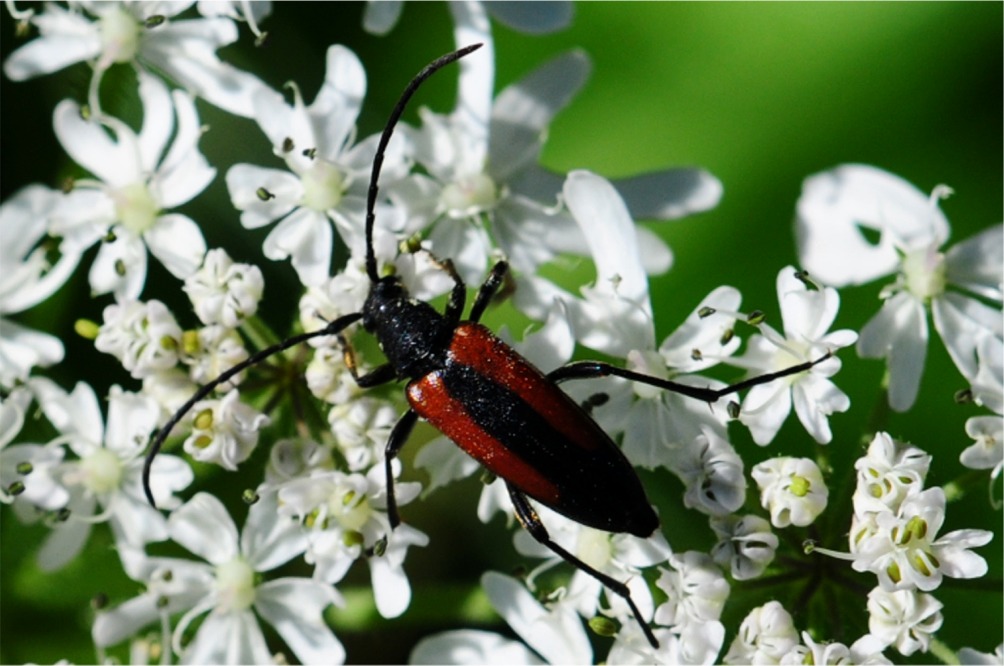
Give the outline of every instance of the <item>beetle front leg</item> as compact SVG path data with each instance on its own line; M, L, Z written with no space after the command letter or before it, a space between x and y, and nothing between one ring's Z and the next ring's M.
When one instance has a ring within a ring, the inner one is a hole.
M386 499L388 517L392 530L400 524L400 517L398 512L394 490L394 482L392 468L392 462L408 439L418 418L417 413L410 409L398 420L392 431L385 449Z
M342 335L337 335L338 339L342 349L344 362L357 385L361 388L369 388L393 381L398 378L395 368L389 363L384 363L373 370L363 375L359 375L354 349L346 338Z
M507 483L507 488L518 520L533 538L572 565L597 580L609 590L626 601L651 646L658 650L659 644L647 622L643 618L632 598L627 585L593 568L554 542L524 493Z
M484 311L504 281L508 270L508 262L501 260L496 263L480 288L472 307L469 319L474 322L479 322Z

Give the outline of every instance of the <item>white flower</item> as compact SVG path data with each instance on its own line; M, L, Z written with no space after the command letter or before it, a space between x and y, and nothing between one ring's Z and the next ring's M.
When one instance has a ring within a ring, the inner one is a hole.
M325 81L312 105L305 106L298 87L292 84L293 104L288 106L281 94L266 88L254 95L254 118L272 144L275 155L284 160L289 171L238 163L227 172L226 181L232 202L241 212L241 224L247 228L257 228L280 221L264 240L263 252L271 260L290 259L302 283L308 286L319 286L330 274L333 243L332 224L336 227L352 254L361 257L364 253L363 231L367 191L377 140L376 135L354 146L355 124L366 89L365 74L357 57L347 48L336 45L328 49ZM403 176L406 169L402 141L392 141L386 154L381 177L382 187ZM378 213L381 224L395 224L390 210Z
M200 320L206 325L221 324L229 328L237 328L246 318L255 314L263 294L264 284L261 272L256 266L234 263L223 249L213 249L206 253L202 267L186 279L184 287Z
M385 617L397 617L407 609L411 598L411 588L402 566L410 545L424 546L429 542L426 535L404 523L391 530L386 511L386 495L384 467L376 464L367 475L345 473L338 471L314 470L307 476L294 479L277 487L281 514L299 519L308 528L309 538L306 560L315 566L315 577L331 583L341 580L353 562L365 554L370 568L374 595L378 611ZM420 483L396 483L395 496L399 505L406 504L419 494Z
M825 509L828 497L828 491L819 468L812 460L804 458L778 457L759 463L750 472L760 488L762 506L770 511L772 524L776 527L785 527L789 525L804 526L811 524L820 513Z
M4 239L0 246L0 264L3 268L0 283L0 386L11 387L18 381L25 382L34 367L52 365L62 360L64 352L62 342L57 338L15 323L5 316L26 310L45 300L67 280L79 261L80 251L70 243L59 242L59 259L51 266L45 246L45 238L62 194L41 185L31 185L20 190L0 206L0 233Z
M190 6L191 2L153 3L133 1L127 2L74 3L67 10L54 3L46 3L43 12L29 19L39 30L41 36L14 51L4 64L4 72L12 80L19 81L54 72L77 62L93 62L94 72L91 83L91 107L97 113L98 90L103 73L113 64L139 62L167 75L184 88L231 113L241 116L248 116L252 93L263 85L256 77L219 60L214 51L237 40L237 28L230 18L171 20Z
M553 541L596 570L625 582L642 617L651 617L654 606L652 594L644 578L640 574L641 570L666 561L672 551L660 531L645 539L625 533L610 533L579 524L540 504L534 504L535 508ZM565 601L576 609L584 617L591 618L598 612L600 595L606 588L594 576L577 569L567 586ZM545 562L537 566L529 578L530 585L538 573L565 561L553 551L536 540L526 531L520 530L514 534L514 544L518 552L529 557L545 558ZM627 623L634 622L634 616L626 602L619 596L607 591L606 596L609 607L608 613Z
M798 635L790 615L778 601L771 601L752 610L741 623L739 630L723 660L727 664L779 664L782 657L798 645Z
M138 394L125 393L115 385L110 392L107 424L103 420L94 391L87 384L79 383L69 395L49 380L38 378L32 380L31 386L47 418L66 440L78 459L65 461L56 472L61 484L69 490L68 519L56 526L39 553L39 564L48 571L60 568L76 555L86 542L93 524L108 520L117 542L137 546L167 538L167 528L162 514L149 505L144 497L141 480L145 449L150 433L156 428L159 409L152 399ZM163 455L154 460L150 476L150 488L159 506L171 508L179 504L173 493L188 486L193 478L191 468L177 456Z
M700 434L668 461L668 465L687 487L683 505L713 516L727 515L739 509L745 502L747 484L742 460L728 441L708 426L702 426ZM701 403L691 398L690 403Z
M54 511L65 506L69 499L69 493L55 477L55 473L63 459L65 452L63 446L46 446L30 443L9 445L22 429L25 413L32 400L32 393L27 387L21 386L13 390L7 397L0 400L0 503L27 503L46 511Z
M362 471L382 462L385 448L393 428L399 418L398 408L391 402L370 396L360 396L359 398L333 406L328 415L328 420L336 440L337 446L345 457L350 471Z
M622 628L615 637L615 641L604 663L615 664L663 664L669 666L684 664L704 664L709 666L716 663L725 638L725 627L719 620L687 624L678 631L657 627L652 630L660 646L657 650L650 645L637 624L629 624Z
M718 565L729 568L734 579L739 580L748 580L760 576L773 560L779 543L778 537L771 532L769 521L753 514L742 516L732 514L725 516L713 516L710 520L710 524L719 540L711 550L711 556Z
M191 410L193 429L183 446L184 451L200 462L211 462L231 471L236 470L238 464L247 459L257 445L260 429L269 423L269 418L240 401L238 390L232 389L223 398L206 400L196 403Z
M666 593L668 600L656 609L654 620L659 624L669 626L678 630L689 624L701 624L718 620L730 592L729 585L709 555L695 551L688 551L682 554L671 554L668 561L670 568L660 568L661 575L655 584Z
M825 355L853 343L858 336L848 329L827 333L839 310L839 296L834 288L827 287L811 291L791 266L779 271L776 284L784 328L784 337L766 323L759 325L760 334L751 338L746 353L731 363L748 368L753 375L775 372L802 363L816 361ZM849 398L829 380L841 367L840 359L833 357L813 366L810 370L751 388L743 401L739 420L749 427L754 440L761 445L770 443L793 407L802 424L817 442L828 443L832 436L827 417L831 413L846 411L850 404Z
M898 271L897 281L882 290L883 308L863 327L857 349L862 357L887 359L890 373L889 404L898 411L905 411L914 403L923 369L928 338L927 307L931 309L935 327L960 372L971 381L976 371L976 350L985 336L1004 337L1001 308L1004 273L1004 244L1001 225L996 225L942 253L940 249L949 237L949 224L936 203L952 191L944 186L936 187L930 198L899 177L865 165L845 165L806 179L799 205L799 242L802 265L825 283L838 286L863 283ZM880 232L879 245L871 245L862 232L862 227Z
M191 331L185 333L181 360L190 367L189 373L192 380L201 385L213 380L225 371L246 360L249 356L241 337L236 331L221 325L211 325L199 329L193 336ZM225 390L239 384L242 378L242 372L223 385L221 390Z
M854 556L853 568L858 571L871 571L877 575L882 588L887 591L916 589L930 591L939 587L944 576L955 578L975 578L983 576L987 570L987 562L969 549L987 544L994 535L989 531L974 529L956 530L938 538L937 535L945 519L945 496L942 488L934 487L907 497L899 507L897 512L888 511L876 513L861 529L851 528L851 551Z
M492 605L512 629L534 652L521 644L487 632L464 631L446 632L425 638L416 645L409 659L410 663L424 664L494 663L499 664L575 664L592 663L593 651L584 627L574 609L566 602L559 600L545 607L519 582L513 578L489 571L480 579Z
M179 360L182 332L172 314L162 302L154 300L145 303L133 300L107 306L103 313L103 321L95 341L97 350L114 355L134 378L142 378L174 368Z
M891 662L882 655L878 645L870 636L866 636L849 647L840 642L828 641L814 641L808 632L803 631L801 635L803 644L797 645L780 659L780 663L788 665L816 664L820 665L869 664L890 664Z
M868 594L869 630L872 635L882 640L885 645L892 645L903 655L908 656L919 650L924 652L928 650L932 635L939 630L943 622L941 611L943 605L929 594L912 590L903 590L888 592L877 586Z
M64 205L60 223L53 232L74 236L82 247L101 239L101 247L88 275L94 293L113 292L118 300L139 297L147 275L147 248L175 277L186 278L199 268L207 247L197 224L184 214L167 212L193 198L207 186L216 173L197 148L202 131L192 97L181 91L170 92L161 80L141 72L139 76L139 92L144 111L142 128L138 134L120 120L102 115L85 120L77 103L64 99L54 111L54 129L62 145L74 160L97 178L77 181L73 208Z
M855 513L862 515L868 511L897 510L904 499L921 491L931 462L931 457L919 448L895 440L885 432L880 432L875 435L865 455L856 460L857 484L853 500Z
M143 557L127 570L131 577L147 584L148 592L100 615L94 625L95 643L113 645L156 619L164 605L172 612L188 609L174 630L173 646L183 662L232 664L271 663L274 659L259 625L259 618L271 625L300 662L316 664L342 663L345 650L324 621L323 612L328 605L342 603L341 596L327 583L294 576L259 582L261 575L278 567L304 551L305 539L299 524L279 514L273 493L264 493L250 509L241 535L221 503L213 496L200 492L169 517L171 539L207 561ZM187 646L181 644L192 621L208 612Z
M960 454L960 460L962 464L971 469L991 469L991 482L998 478L1004 465L1004 418L995 415L972 417L966 421L965 427L967 435L976 441Z

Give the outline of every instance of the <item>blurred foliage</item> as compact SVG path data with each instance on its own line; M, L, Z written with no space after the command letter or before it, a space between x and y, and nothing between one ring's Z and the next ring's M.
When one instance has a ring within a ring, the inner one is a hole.
M797 262L792 229L794 208L804 177L844 162L866 162L902 176L925 192L944 182L957 193L942 204L958 241L1002 219L1002 5L998 3L586 3L577 5L573 26L554 35L526 36L495 25L498 90L564 50L581 47L592 59L593 72L585 88L552 125L541 161L557 171L583 167L608 176L623 176L673 165L698 165L715 174L724 184L723 202L712 212L655 227L676 254L672 270L651 280L660 340L715 286L728 283L742 290L745 309L761 308L778 321L774 282L778 269ZM360 121L360 137L379 130L401 88L420 66L453 46L449 14L442 3L408 4L397 27L385 38L362 33L359 3L276 3L264 26L271 36L261 49L243 27L239 44L222 50L222 56L276 87L294 79L311 101L323 77L325 49L335 42L357 52L368 73L369 89ZM499 524L482 527L474 515L479 483L471 479L404 508L406 519L432 536L431 545L410 553L406 566L415 589L412 607L400 620L384 621L372 613L339 633L353 662L403 661L417 638L433 630L462 627L487 616L476 591L479 574L490 568L508 572L520 564ZM101 592L118 602L136 593L136 584L124 578L106 528L98 527L83 555L63 571L45 577L31 561L45 528L23 528L6 508L0 515L0 663L65 659L81 664L94 659L89 639L89 598ZM935 455L929 485L942 485L964 473L957 455L969 443L961 424L979 409L953 405L952 393L965 385L938 340L933 340L918 403L908 414L891 414L882 408L881 363L857 360L848 349L837 382L852 398L852 412L831 418L835 439L826 451L837 470L846 468L862 452L862 424L868 420ZM2 82L0 187L4 199L29 182L57 185L74 170L51 133L51 109L65 96L83 101L90 71L81 65L25 83ZM201 223L209 246L224 246L238 261L258 258L266 230L244 231L229 201L222 175L233 162L276 163L254 122L233 118L200 102L202 120L209 128L201 147L220 172L210 189L183 210ZM115 362L72 334L73 319L83 315L98 321L107 299L87 303L86 269L80 268L73 283L17 320L62 336L68 359L46 373L67 388L86 378L102 396L111 383L134 384ZM940 638L953 649L969 644L988 651L1001 641L1001 596L949 581L935 594L946 605ZM643 473L643 481L660 509L667 538L676 550L711 546L705 518L680 506L680 483L665 473ZM991 563L990 586L999 592L1002 570L1000 516L988 507L984 475L979 475L964 499L949 506L945 530L997 526L994 543L978 551ZM297 292L292 272L286 264L267 266L263 316L282 335L293 318ZM736 428L734 442L747 464L780 452L811 456L816 448L790 419L774 445L760 450ZM834 328L859 328L877 309L879 283L840 292L844 303ZM456 78L442 74L422 89L417 102L443 112L451 108ZM152 270L145 292L181 309L186 304L164 271ZM115 78L129 82L126 67L111 74L103 99L126 118L137 116L134 100L117 92ZM0 49L4 58L22 43L7 12L0 12ZM730 641L739 618L760 599L734 596L726 619ZM359 565L343 587L366 600L368 573ZM214 474L205 483L247 486L250 476ZM824 523L837 545L848 525L847 516ZM466 599L476 610L466 616L442 612ZM580 266L569 276L569 285L591 279L588 267ZM494 327L506 321L512 311L506 307L488 317ZM761 595L784 600L798 590L761 590ZM852 641L865 627L855 625L846 636L820 635ZM406 469L417 445L406 449ZM867 619L862 598L857 617Z

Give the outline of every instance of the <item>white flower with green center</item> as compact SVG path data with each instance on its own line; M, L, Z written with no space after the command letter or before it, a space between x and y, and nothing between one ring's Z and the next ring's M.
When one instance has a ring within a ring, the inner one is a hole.
M61 143L73 159L95 177L76 180L74 191L67 196L53 225L53 233L72 238L82 249L100 240L101 246L88 275L92 289L97 294L113 292L119 301L140 296L147 275L147 249L176 277L184 279L197 270L207 249L199 226L186 215L170 211L201 193L217 173L197 149L202 130L192 97L183 91L169 92L165 84L152 75L139 72L139 93L144 112L142 128L139 133L115 118L95 115L86 120L78 103L64 99L54 111L54 129Z
M330 276L334 225L354 256L364 256L363 233L367 188L377 141L375 136L355 145L355 125L366 89L365 74L357 57L347 48L337 45L328 48L325 80L313 103L306 107L298 87L290 83L294 103L288 104L280 93L266 88L254 95L253 116L272 145L274 154L284 161L288 170L245 164L234 165L227 171L226 182L233 205L240 211L242 226L253 230L279 221L264 241L263 252L271 260L290 259L302 283L309 287L318 286ZM401 138L390 142L381 174L381 190L404 175L407 169ZM389 211L377 214L380 224L390 224L394 217Z
M24 426L25 413L32 402L32 393L26 386L18 386L8 395L0 400L0 503L7 504L15 503L15 511L25 504L47 511L55 511L64 507L69 499L69 493L55 476L66 450L61 446L48 446L32 443L10 444Z
M888 592L877 586L868 594L869 630L871 635L879 639L886 645L892 645L903 655L908 656L918 651L927 652L933 634L941 628L943 621L941 610L943 606L939 601L929 594L912 590L903 590Z
M114 385L110 391L107 423L103 419L94 391L87 385L79 382L69 395L49 380L36 378L29 383L44 414L61 435L51 445L66 443L77 458L64 461L55 471L56 476L71 495L63 511L66 519L56 525L39 554L40 565L47 570L59 569L74 557L84 545L94 524L108 521L117 543L137 547L167 538L167 528L162 514L148 504L142 490L141 477L146 446L150 435L156 428L160 410L153 400L140 394L126 393ZM159 507L171 508L180 504L173 494L189 485L193 478L191 469L180 457L165 455L154 459L150 475L150 488Z
M918 448L895 440L885 432L880 432L875 435L865 455L856 461L857 485L853 498L855 514L862 515L870 511L897 510L904 499L922 491L931 460L931 456Z
M828 490L818 466L812 460L804 458L778 457L757 464L750 473L759 486L761 495L761 505L770 512L772 524L776 527L786 527L790 525L803 526L810 525L826 507L828 496Z
M233 262L225 250L218 248L206 252L202 267L186 279L184 287L200 320L206 325L221 324L229 328L236 328L247 318L255 314L263 294L264 284L261 272L256 266Z
M710 519L710 524L718 540L711 552L711 556L718 565L730 570L733 578L737 580L747 580L759 577L773 560L779 544L779 538L771 532L769 521L751 514L740 517L734 513L726 516L715 516Z
M183 88L238 116L248 116L253 93L264 85L256 77L221 61L214 51L237 40L238 32L233 20L223 17L173 20L190 6L191 2L158 3L131 1L74 3L68 9L48 2L42 12L32 16L29 22L38 28L40 36L13 52L4 64L4 72L11 80L20 81L57 71L78 62L93 62L94 73L90 85L89 103L96 114L99 110L98 92L103 74L113 65L130 63L149 67L168 76Z
M311 473L277 486L282 515L298 519L307 529L309 541L306 556L307 563L315 565L315 578L332 583L340 582L354 561L363 557L369 566L377 609L384 618L398 617L410 604L411 590L403 565L409 546L426 546L429 537L404 523L391 530L386 508L385 474L383 464L376 464L366 474L316 470ZM395 495L398 505L406 504L419 495L420 483L395 483Z
M940 487L934 487L906 498L896 512L887 511L874 514L863 528L851 532L852 567L858 571L870 571L876 574L882 589L887 591L916 589L930 591L939 587L944 577L968 579L982 577L987 571L987 562L969 549L988 544L994 534L986 530L970 529L956 530L938 538L945 516L945 493Z
M206 561L202 562L173 558L149 558L141 553L132 553L125 569L132 578L147 585L147 592L98 615L93 632L98 646L114 645L167 615L186 610L173 632L172 647L183 663L249 664L274 662L274 651L267 645L259 621L269 623L300 662L312 664L342 663L345 650L325 622L322 614L330 604L342 605L342 598L331 585L304 577L287 577L265 580L266 574L301 554L307 544L302 527L279 513L274 493L264 493L251 508L240 534L220 500L206 493L199 493L169 516L168 523L171 539ZM205 616L192 637L187 630L197 618Z
M889 404L898 411L905 411L914 403L925 363L928 335L928 309L936 329L959 371L971 382L977 374L977 350L986 336L1004 346L1004 320L1001 313L1004 284L1004 227L997 224L943 252L942 248L949 236L949 224L937 203L952 191L942 184L928 196L899 177L866 165L845 165L806 179L798 206L799 249L802 265L816 278L832 286L861 284L895 273L896 281L881 290L882 309L862 328L857 350L863 358L886 358L889 370ZM879 238L876 244L867 235L877 233Z
M257 445L260 430L269 423L269 418L239 400L239 392L234 388L220 399L211 399L196 403L191 410L192 432L183 444L184 451L200 462L211 462L231 471L236 470L238 465L249 457Z
M753 609L741 623L739 630L723 660L727 664L762 664L779 663L782 657L798 645L799 637L791 616L778 601L771 601L764 605Z
M780 371L801 363L817 361L826 355L856 342L857 334L847 329L829 332L839 309L839 296L834 288L810 288L792 267L786 267L779 272L776 283L783 324L783 336L767 323L758 324L760 334L750 339L746 354L729 362L749 369L751 376ZM827 443L832 437L827 417L832 413L846 411L850 405L849 398L828 379L839 371L842 362L833 356L803 372L751 388L743 400L739 420L749 427L755 442L764 445L772 441L793 407L801 423L817 442Z
M103 320L95 339L95 346L98 350L115 356L134 378L143 379L174 368L178 363L182 349L182 332L173 315L164 304L156 300L145 302L129 300L107 306L103 313Z

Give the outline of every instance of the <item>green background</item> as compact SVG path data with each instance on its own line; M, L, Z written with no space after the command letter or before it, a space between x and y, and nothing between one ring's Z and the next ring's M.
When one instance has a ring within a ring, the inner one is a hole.
M1002 5L998 3L857 3L839 4L588 3L576 5L572 27L556 34L529 37L495 25L496 90L568 48L584 48L594 67L585 89L553 123L541 161L557 171L583 167L611 177L680 165L704 166L724 183L724 197L715 211L656 226L676 254L674 268L651 281L660 339L670 332L706 293L721 283L741 288L744 307L778 317L773 282L780 267L797 263L792 231L793 211L804 177L845 162L866 162L896 173L926 192L943 182L956 191L943 205L956 242L1002 219ZM403 661L417 637L438 630L492 622L476 589L478 576L489 568L508 572L520 564L498 522L486 528L473 515L480 486L471 478L406 507L406 520L431 535L430 546L410 552L406 565L415 593L410 611L393 622L366 615L368 572L359 564L340 588L362 603L364 612L337 614L337 633L347 646L349 661ZM360 56L369 80L360 137L378 130L403 85L422 64L453 47L450 18L443 3L408 5L397 27L385 38L361 32L361 4L278 3L264 25L271 35L267 45L255 50L248 31L221 55L277 87L294 78L310 101L323 77L324 50L332 43L345 43ZM5 507L0 514L0 662L91 661L89 599L100 591L119 602L137 591L118 566L106 529L97 529L83 556L51 577L40 574L30 558L45 529L24 529ZM839 470L861 453L862 424L870 413L890 432L925 449L936 457L927 485L942 485L965 473L957 458L969 441L962 430L965 419L983 411L953 404L952 393L965 385L938 340L932 341L918 403L909 414L884 414L879 389L883 366L845 351L837 384L851 396L851 413L831 417L834 439L826 451ZM0 188L4 199L29 182L57 185L72 170L51 131L51 111L60 98L84 99L90 70L82 65L23 84L2 80ZM990 562L986 593L973 584L946 582L935 594L946 605L940 638L953 649L967 644L989 652L1002 640L1000 513L987 507L985 473L962 500L950 505L944 532L965 527L995 528L995 540L978 552ZM239 161L275 165L258 127L200 103L201 120L210 126L201 147L221 173L203 196L182 209L200 222L210 246L223 246L238 260L258 259L265 231L243 231L222 182L226 166ZM64 338L68 359L46 373L69 389L80 377L90 380L101 397L111 383L137 388L115 362L72 335L73 321L81 315L97 320L107 299L87 303L86 270L78 269L76 279L46 303L15 319ZM645 474L643 479L663 518L665 534L676 551L711 546L705 518L680 506L680 484L666 473ZM267 266L263 317L284 333L299 294L286 264ZM760 450L737 428L732 439L747 465L780 452L812 457L817 447L790 421L772 446ZM878 283L841 292L843 307L834 328L859 328L878 309ZM747 609L767 598L789 599L805 588L772 589L730 600L725 627L734 629ZM836 627L821 637L851 641L866 629L860 624L841 627L818 615L831 599L820 599L795 624ZM418 103L446 112L452 104L456 78L444 73L420 92ZM0 42L4 57L19 45L10 16L1 11ZM154 267L144 296L161 298L174 282ZM840 545L847 517L822 522L829 545ZM244 479L215 474L208 488L253 484L253 470ZM137 111L113 93L105 104L129 117ZM492 326L514 322L505 308L488 316ZM168 296L167 303L180 312L185 301ZM585 267L571 281L589 280Z

